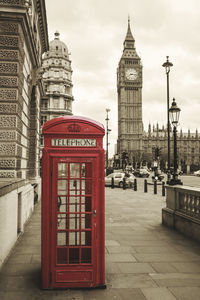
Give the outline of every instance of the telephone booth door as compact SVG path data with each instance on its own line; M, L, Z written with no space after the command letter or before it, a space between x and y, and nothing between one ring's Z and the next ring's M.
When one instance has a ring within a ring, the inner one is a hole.
M95 251L96 223L96 205L95 201L96 181L95 165L94 162L95 158L89 158L85 159L81 158L54 158L52 162L53 163L52 190L52 238L51 245L53 253L52 258L52 288L66 286L66 282L71 287L76 286L78 281L86 286L94 286L96 279L96 262Z

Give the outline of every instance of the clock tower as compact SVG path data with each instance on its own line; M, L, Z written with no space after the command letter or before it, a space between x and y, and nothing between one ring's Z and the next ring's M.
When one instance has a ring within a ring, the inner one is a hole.
M128 18L128 28L126 36L124 42L124 46L123 53L118 65L117 74L118 109L118 154L122 155L123 151L128 153L128 157L129 163L133 163L135 164L141 160L142 152L143 124L142 119L142 66L141 59L138 55L135 48L135 41L132 34L130 26L130 21Z

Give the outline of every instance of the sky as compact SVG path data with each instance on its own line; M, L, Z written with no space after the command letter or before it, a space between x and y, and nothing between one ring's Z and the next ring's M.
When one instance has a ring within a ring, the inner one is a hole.
M169 84L170 106L174 96L178 105L181 109L179 130L195 132L196 128L200 131L200 6L200 0L100 0L46 0L46 8L49 38L50 41L54 39L54 33L57 29L60 34L60 39L67 45L72 63L73 74L72 76L74 100L72 110L74 115L78 115L88 117L98 121L106 126L106 109L109 108L109 127L111 131L109 135L109 158L114 154L114 146L117 141L118 120L117 111L118 104L117 99L117 86L116 75L118 64L123 52L123 44L127 31L129 14L131 30L134 37L136 50L141 58L143 66L143 84L142 95L144 128L147 132L149 123L161 126L167 124L167 82L165 70L162 66L168 56L173 65L169 75Z

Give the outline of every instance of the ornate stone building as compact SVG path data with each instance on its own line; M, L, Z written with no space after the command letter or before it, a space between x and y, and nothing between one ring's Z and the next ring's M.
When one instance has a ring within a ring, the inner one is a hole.
M118 141L117 143L118 153L127 152L129 153L129 161L133 163L133 159L140 159L142 152L143 122L142 124L142 67L141 60L136 51L135 46L135 41L131 32L130 26L130 22L128 19L128 28L124 43L124 47L122 57L121 57L117 71L117 81L118 103Z
M167 147L168 143L167 134L167 126L165 129L164 126L160 129L158 124L152 128L149 124L148 132L144 132L143 139L143 146L142 163L151 166L153 161L157 159L161 168L162 169L167 168L167 159L168 161L167 152ZM182 133L182 129L178 129L177 136L177 144L178 166L179 170L181 170L185 173L192 172L200 168L200 135L196 129L196 133L190 133L189 129L187 133ZM170 145L171 149L170 148L171 163L173 166L173 133L171 129L170 139L171 141ZM156 157L155 149L159 150L158 157Z
M152 128L150 124L147 132L143 131L142 112L142 85L143 81L142 74L142 67L141 60L136 51L135 46L135 41L131 32L130 26L130 22L128 19L128 28L124 43L123 53L118 66L117 73L118 110L118 130L117 153L114 164L122 166L123 162L132 164L135 168L144 165L153 166L155 159L163 170L167 165L167 143L168 145L167 131L165 127L159 128L158 124ZM193 133L188 132L184 134L181 129L177 136L178 160L179 169L188 173L200 168L200 135L197 131ZM173 135L171 130L171 163L173 166ZM156 155L156 150L159 151L159 155Z
M0 163L1 169L0 174L0 178L16 178L34 179L39 176L39 139L40 99L43 92L39 71L41 66L42 53L48 50L48 44L47 27L45 7L44 1L7 0L0 0L0 5L1 9L0 16L0 29L1 33L0 42L0 119Z
M41 107L41 126L45 122L53 118L65 115L72 115L72 103L73 99L72 92L72 73L71 62L69 58L70 54L66 45L59 38L59 33L55 31L55 36L54 40L50 42L49 51L43 55L43 81L45 88L45 97L42 98Z
M48 51L48 36L46 14L45 1L41 0L0 0L0 184L0 210L3 214L0 213L0 265L16 240L18 232L23 231L23 226L33 209L34 201L34 195L40 197L39 155L40 131L40 100L44 92L41 79L40 69L42 60L42 53Z

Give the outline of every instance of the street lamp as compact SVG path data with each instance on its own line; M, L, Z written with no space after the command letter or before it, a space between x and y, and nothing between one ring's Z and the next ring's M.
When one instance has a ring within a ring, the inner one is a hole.
M179 117L181 109L179 107L178 108L176 103L174 97L173 100L170 110L169 108L169 115L171 122L173 126L173 130L174 144L174 160L173 177L174 178L169 181L169 185L173 185L180 184L182 185L182 183L180 179L178 179L177 168L177 141L176 136L177 128L179 120Z
M107 115L105 121L106 119L106 175L109 175L107 174L108 172L108 148L109 144L108 139L108 135L111 130L111 129L108 128L108 120L109 122L108 114L110 111L111 110L107 108L106 111Z
M173 65L170 61L169 63L169 56L166 56L166 62L161 66L165 67L167 78L167 123L168 139L168 183L170 179L170 131L169 114L169 77L170 67L174 66Z

